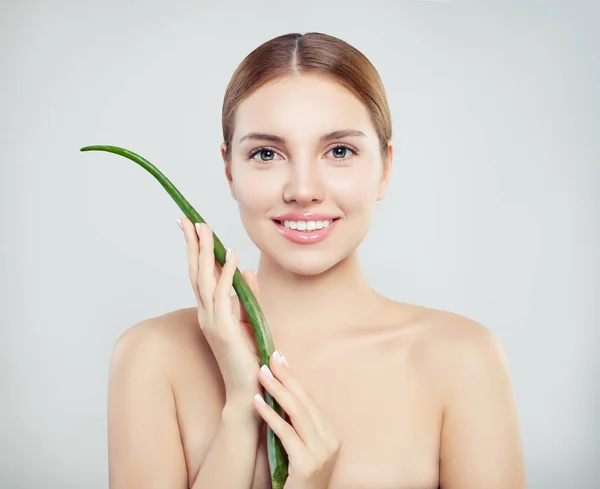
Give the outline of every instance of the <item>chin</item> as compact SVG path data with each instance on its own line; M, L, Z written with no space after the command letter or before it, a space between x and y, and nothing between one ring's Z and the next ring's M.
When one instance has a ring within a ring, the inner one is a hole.
M299 246L292 251L279 249L274 249L273 245L262 249L264 253L281 268L292 273L303 276L316 276L325 273L343 263L353 251L355 247L349 246L346 242L346 247L335 249L323 249L319 250L311 245Z
M317 259L316 257L311 257L307 255L306 257L286 256L276 260L279 265L286 270L295 274L303 276L314 276L319 275L327 271L339 263L339 261L332 257L323 256Z

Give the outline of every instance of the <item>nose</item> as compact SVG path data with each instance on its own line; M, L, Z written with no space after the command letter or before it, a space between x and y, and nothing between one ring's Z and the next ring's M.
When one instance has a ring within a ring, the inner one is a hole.
M290 163L289 169L289 177L284 188L283 197L286 202L290 202L294 201L303 206L307 206L315 202L321 202L324 197L325 190L319 162L314 160L304 159L304 160Z

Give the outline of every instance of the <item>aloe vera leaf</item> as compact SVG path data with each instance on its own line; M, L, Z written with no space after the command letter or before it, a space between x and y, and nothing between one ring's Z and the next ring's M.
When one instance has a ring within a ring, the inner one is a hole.
M259 353L261 364L269 364L269 359L275 349L266 320L257 300L244 277L236 266L233 281L233 287L246 313L253 330ZM207 223L190 204L168 178L146 159L135 153L126 149L114 146L104 145L94 145L81 148L80 151L101 151L110 152L127 158L133 161L153 175L169 194L184 214L194 223ZM271 475L272 489L282 489L288 476L288 457L279 439L267 425L267 445L268 459ZM226 250L217 235L213 231L214 249L215 257L220 265L224 266ZM272 408L282 417L285 413L268 391L263 389L264 398L268 405Z

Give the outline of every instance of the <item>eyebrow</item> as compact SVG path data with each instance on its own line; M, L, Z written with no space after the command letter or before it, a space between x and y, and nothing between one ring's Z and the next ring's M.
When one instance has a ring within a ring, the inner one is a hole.
M282 144L286 144L286 140L279 136L271 134L255 132L245 134L239 141L239 145L245 140L266 140ZM366 134L361 131L353 129L346 129L342 130L337 130L319 137L321 141L325 141L352 136L361 136L366 137Z

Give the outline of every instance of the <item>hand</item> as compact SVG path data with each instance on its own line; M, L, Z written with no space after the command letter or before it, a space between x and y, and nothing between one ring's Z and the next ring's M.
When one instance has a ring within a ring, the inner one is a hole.
M275 351L269 362L271 369L265 366L260 369L259 381L283 409L291 421L291 425L269 406L258 393L255 399L256 409L275 434L280 439L289 459L289 474L283 489L327 489L341 446L341 442L325 418L323 413L314 400L302 387L282 356ZM274 378L270 379L267 372L272 372Z
M233 285L233 276L237 266L237 254L232 250L222 269L214 255L214 241L212 231L206 223L197 224L197 229L188 218L180 218L181 226L187 243L190 281L197 300L198 310L198 322L217 361L224 381L227 393L227 403L231 400L245 399L261 387L257 380L260 363L260 358L252 328L237 295L231 296L230 292ZM257 299L259 295L258 283L254 274L250 269L242 272ZM248 410L253 411L251 404L248 401Z

